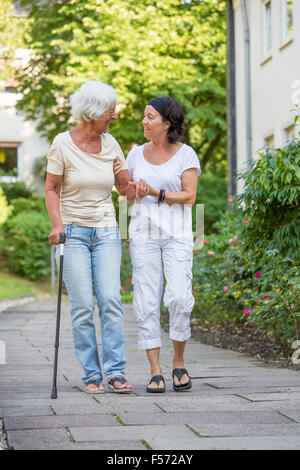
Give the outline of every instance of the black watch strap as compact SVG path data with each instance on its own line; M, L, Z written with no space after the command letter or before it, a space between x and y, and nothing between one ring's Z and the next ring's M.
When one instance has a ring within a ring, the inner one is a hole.
M158 204L161 204L165 199L165 190L163 189L161 189L159 193Z

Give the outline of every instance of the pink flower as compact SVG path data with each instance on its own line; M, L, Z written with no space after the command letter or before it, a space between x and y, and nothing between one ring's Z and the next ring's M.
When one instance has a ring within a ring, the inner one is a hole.
M207 254L209 256L214 256L215 254L215 252L213 251L208 251Z
M195 291L195 290L193 288L192 293L193 295Z
M229 286L224 286L223 290L224 288L224 292L227 292L229 288L227 287Z
M233 243L237 243L238 239L239 238L235 235L234 237L229 239L229 243L232 244Z
M270 297L266 295L265 294L264 299L270 299Z
M201 241L201 243L208 243L208 239L207 241L204 237Z
M132 283L132 278L129 278L128 281L131 285Z
M289 303L286 299L285 303L288 305L289 305Z
M243 222L244 225L247 225L249 221L249 219L245 219Z
M258 307L254 306L254 310L258 309L256 308Z
M256 272L258 273L255 273L255 276L258 280L260 277L260 272Z
M245 315L249 314L250 313L250 309L248 308L249 309L245 309L243 313Z

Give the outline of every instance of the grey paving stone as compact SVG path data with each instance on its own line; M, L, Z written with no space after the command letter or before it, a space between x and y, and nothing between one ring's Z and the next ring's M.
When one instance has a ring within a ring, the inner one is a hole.
M77 405L76 408L74 406L55 403L52 405L54 410L56 414L79 414L102 413L113 413L119 415L126 412L133 411L137 409L143 409L143 407L147 406L147 410L151 412L157 412L161 413L163 411L150 401L142 404L136 401L138 399L133 397L129 400L124 397L121 401L116 399L112 401L107 400L103 400L99 403L95 401L93 405L93 403L81 405Z
M25 382L24 384L17 386L15 383L15 386L12 382L11 385L0 385L0 392L4 392L8 393L12 392L14 393L19 390L23 390L26 394L26 392L30 392L34 389L36 393L43 392L47 392L50 396L52 387L52 382L50 383L44 384L44 385L40 383L32 383L28 382L28 386ZM58 394L63 391L73 391L71 385L58 385Z
M262 424L277 424L278 429L280 429L282 424L293 422L287 417L283 416L275 411L255 412L257 411L245 412L233 411L213 412L215 411L208 412L205 411L201 412L183 412L159 413L144 413L132 412L119 414L121 419L126 425L161 424L189 424L196 423L197 425L214 424L226 424L226 425L239 423L255 425Z
M23 406L25 407L1 407L0 409L1 417L3 418L13 416L48 416L53 415L53 411L51 407L50 406L38 407L27 407Z
M274 436L266 436L248 437L224 437L200 438L197 440L187 440L189 439L176 440L161 438L150 439L147 441L153 450L300 450L300 445L299 436L288 436L284 437Z
M110 441L100 442L78 443L71 443L71 450L110 450L114 451L119 450L132 451L136 450L143 451L148 449L140 441L136 440L128 441ZM99 464L106 463L108 458L101 458Z
M97 413L101 414L105 414L110 412L110 410L105 409L98 404L95 400L87 404L79 404L75 406L66 404L62 404L57 401L59 400L52 400L56 402L51 405L56 415L84 415L88 414L88 415Z
M202 436L206 437L219 436L292 436L300 436L300 424L296 424L292 423L288 424L260 424L261 420L252 424L207 424L199 422L198 424L193 423L189 423L192 429L194 430Z
M70 439L66 430L64 429L40 429L36 430L20 430L8 431L7 435L8 439L9 447L15 450L45 450L64 449L69 450L72 448Z
M284 392L262 393L241 394L239 395L245 398L254 402L265 401L283 401L296 399L294 400L300 400L300 391L296 392L295 391L289 392Z
M284 413L286 411L300 411L300 400L294 400L290 399L292 400L284 400L286 401L281 400L275 401L276 400L269 401L267 401L247 402L251 405L252 409L261 410L274 409Z
M16 400L3 400L1 404L4 407L32 407L36 406L40 407L45 406L53 406L56 402L51 398L49 393L47 398L29 398L25 399L21 398ZM55 400L59 400L59 405L73 405L71 406L77 405L94 403L93 400L93 395L82 394L78 392L75 396L70 394L69 393L70 397L65 397L57 396L59 397Z
M8 430L37 429L50 428L63 428L72 426L76 427L103 426L120 426L119 420L118 422L113 415L100 414L85 415L70 415L36 416L35 417L29 416L21 416L4 418L5 429Z
M244 387L236 388L238 387L228 388L216 388L207 383L202 383L202 391L212 392L216 395L223 395L227 394L232 395L238 395L242 396L246 398L246 393L250 395L250 394L255 393L279 393L296 392L300 392L299 386L291 387L270 387L261 385L248 385Z
M227 395L223 397L215 396L207 397L191 396L187 397L187 393L183 396L177 397L177 395L162 397L156 397L155 402L164 412L192 411L254 411L253 403L239 397Z
M287 417L298 423L300 423L300 410L281 410L282 414L283 412L286 417Z
M87 428L71 427L70 431L76 442L97 441L129 440L138 439L142 439L148 441L158 436L162 438L179 439L192 439L196 436L189 428L183 425L168 425L162 426L158 425L148 425L146 426L133 426L107 427L103 428L99 427L91 427Z
M294 376L288 378L275 376L266 376L259 380L257 377L250 378L245 376L240 378L234 377L230 377L226 376L222 377L209 378L206 382L213 386L217 388L238 388L250 386L261 386L262 384L265 386L300 386L300 375L296 371Z

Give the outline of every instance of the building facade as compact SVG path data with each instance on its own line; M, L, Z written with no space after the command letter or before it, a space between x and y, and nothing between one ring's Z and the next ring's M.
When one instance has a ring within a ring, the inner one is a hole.
M300 131L294 124L295 112L295 104L300 104L300 62L299 58L300 44L300 0L231 0L229 7L231 14L229 28L231 35L231 55L230 59L231 71L229 78L231 82L231 98L228 103L228 109L233 117L229 122L229 168L231 185L229 189L230 194L242 191L241 182L234 182L235 174L247 168L249 161L258 158L258 152L267 144L277 147L283 146ZM230 110L233 105L236 109Z
M7 48L4 41L0 47L0 66L1 70L0 91L0 182L5 182L24 181L27 185L32 187L36 186L37 181L33 176L33 166L37 157L41 157L47 154L49 147L49 143L46 139L42 138L36 130L36 122L27 121L23 115L17 112L16 107L17 102L20 97L16 92L16 87L17 83L14 77L16 71L17 73L28 64L30 54L28 50L20 48L7 55ZM16 18L20 19L20 28L23 20L28 15L25 11L20 9L15 6L13 10L7 11L8 20Z
M19 98L18 94L2 88L0 92L0 182L24 181L29 187L35 187L35 181L33 175L33 166L36 158L44 156L48 153L49 143L46 139L42 138L36 130L36 123L31 121L26 121L23 115L16 112L16 103Z

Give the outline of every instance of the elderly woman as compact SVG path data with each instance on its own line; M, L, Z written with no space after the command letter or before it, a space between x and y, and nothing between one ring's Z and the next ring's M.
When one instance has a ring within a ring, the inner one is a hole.
M116 110L117 94L113 87L97 81L91 81L82 85L70 98L72 116L78 123L76 128L59 134L55 137L48 155L47 176L45 192L47 209L52 223L52 230L49 236L50 244L59 244L59 233L66 233L66 241L63 278L70 300L72 328L75 351L83 369L82 377L86 393L104 393L103 377L99 359L93 315L94 308L93 283L101 320L102 359L104 371L110 388L115 392L124 393L133 391L124 376L125 365L123 312L120 295L120 277L121 243L111 193L114 183L113 162L117 157L122 163L121 169L126 168L125 160L119 144L107 131L111 122L117 118Z
M161 343L160 332L160 302L164 291L164 306L168 308L170 316L170 337L173 342L173 390L178 392L189 390L192 385L188 372L184 367L184 352L187 340L190 336L190 316L194 303L192 288L193 239L191 208L196 199L197 179L200 173L199 160L194 150L189 146L180 142L184 127L184 118L181 106L174 98L160 97L150 101L146 107L142 123L144 127L144 135L150 142L132 149L127 158L128 171L123 168L121 162L115 161L114 168L117 189L126 196L133 205L129 231L130 241L130 251L133 268L134 306L139 328L138 344L140 349L146 349L152 376L147 388L150 393L165 392L165 382L159 360ZM164 276L167 283L164 289Z

